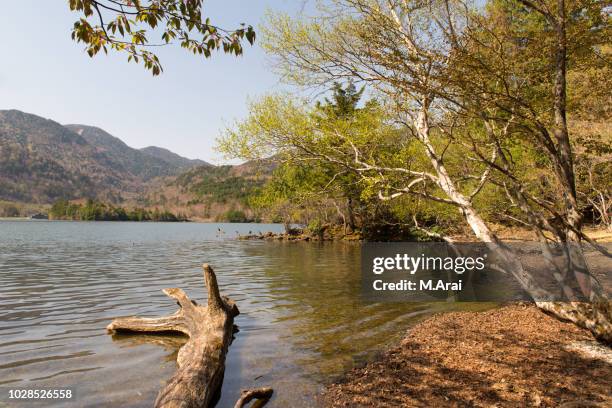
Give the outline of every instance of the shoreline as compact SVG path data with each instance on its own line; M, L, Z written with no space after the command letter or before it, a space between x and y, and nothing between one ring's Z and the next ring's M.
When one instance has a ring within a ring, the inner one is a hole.
M341 227L326 229L323 234L318 235L309 233L304 228L299 228L293 229L291 233L283 232L276 233L272 232L263 232L256 234L241 235L236 238L239 240L289 241L294 242L329 242L333 241L354 242L413 242L415 237L408 239L404 236L393 239L373 240L365 238L358 231L347 233L343 232ZM497 232L500 239L507 242L538 242L537 238L529 231L522 229L513 228L505 229L500 228ZM612 243L612 231L600 228L588 227L584 231L587 236L599 243ZM475 237L468 234L463 234L459 235L449 235L455 242L480 242ZM585 247L589 247L588 243L584 242Z
M434 315L410 329L400 344L384 352L380 358L362 367L348 371L341 380L328 385L320 397L323 407L421 407L426 406L449 407L509 407L524 406L547 407L602 407L612 403L612 350L596 342L588 332L570 323L565 323L545 314L533 305L524 303L507 305L484 312L456 312Z
M369 240L362 236L359 231L344 233L342 226L336 225L326 228L322 237L306 232L304 228L297 228L291 233L282 232L278 233L267 231L256 234L239 235L236 240L295 241L301 242L318 241L371 242L408 242L412 240L390 239L381 241L375 240ZM34 219L30 217L0 217L0 221L64 221L87 222L152 222L175 223L214 224L254 224L258 225L275 224L267 222L247 222L233 223L225 221L217 221L201 218L192 218L176 221L161 221L145 220L141 221L127 220L81 220L59 219ZM524 229L499 226L494 227L500 239L510 242L536 242L537 240L530 232ZM587 236L599 243L612 243L612 231L599 227L588 226L583 230ZM467 233L463 234L452 234L448 236L457 242L480 242L471 235Z
M257 234L240 235L237 240L254 240L277 241L308 242L312 241L317 242L343 241L347 242L364 241L363 237L359 231L345 231L342 226L325 224L318 234L312 233L301 227L293 228L288 231L275 233L269 231Z

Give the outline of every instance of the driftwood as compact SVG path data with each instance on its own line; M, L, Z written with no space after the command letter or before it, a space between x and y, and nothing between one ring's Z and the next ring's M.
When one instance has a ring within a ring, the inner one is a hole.
M121 331L153 333L178 332L189 336L188 342L179 350L177 360L178 370L159 393L155 402L155 407L174 408L207 408L215 405L223 380L226 354L232 339L234 317L239 314L238 308L233 301L220 295L215 274L210 266L203 264L205 282L208 292L208 306L200 306L188 298L183 290L177 288L163 289L166 295L177 300L180 307L173 315L156 318L127 317L115 319L106 327L109 332Z
M254 399L260 399L260 404L256 407L262 407L271 397L273 393L273 388L263 387L261 388L243 390L240 397L234 406L234 408L241 408L247 404Z

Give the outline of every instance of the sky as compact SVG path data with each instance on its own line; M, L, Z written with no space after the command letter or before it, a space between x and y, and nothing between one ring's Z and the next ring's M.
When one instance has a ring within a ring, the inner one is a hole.
M219 53L208 59L199 58L178 47L164 47L158 51L165 72L154 78L141 64L127 63L127 54L99 55L91 59L84 51L84 45L71 41L71 27L79 16L68 9L67 0L21 0L4 4L0 18L0 109L16 109L51 119L63 124L76 123L100 127L136 149L151 145L163 147L189 158L198 158L217 164L228 162L219 153L214 151L215 139L225 127L246 116L246 100L285 88L272 72L269 58L259 46L245 46L244 56L236 57ZM303 9L305 0L204 0L205 15L210 16L213 24L234 29L242 22L258 27L267 9L280 10L295 15Z

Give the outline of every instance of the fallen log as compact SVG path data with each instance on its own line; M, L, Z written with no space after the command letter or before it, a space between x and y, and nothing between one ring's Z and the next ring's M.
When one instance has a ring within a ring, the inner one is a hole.
M190 300L183 290L177 288L163 289L166 295L177 300L180 309L172 315L155 318L127 317L114 319L106 328L110 333L118 331L153 333L177 332L189 336L189 340L179 351L177 359L178 370L158 394L155 403L155 407L172 408L206 408L214 406L223 381L226 354L232 339L234 318L240 313L233 300L220 295L215 274L209 265L203 264L204 278L208 293L207 306L201 306Z

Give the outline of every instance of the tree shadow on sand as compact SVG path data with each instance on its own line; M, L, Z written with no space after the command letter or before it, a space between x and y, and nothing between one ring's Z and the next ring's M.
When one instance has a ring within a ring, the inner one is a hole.
M323 398L326 406L377 407L507 407L530 406L578 407L611 406L612 366L609 362L586 357L567 347L577 341L591 341L588 334L570 324L562 323L529 306L510 306L501 309L483 313L454 313L435 317L416 326L400 346L385 353L381 359L362 368L354 370L342 381L329 387Z

